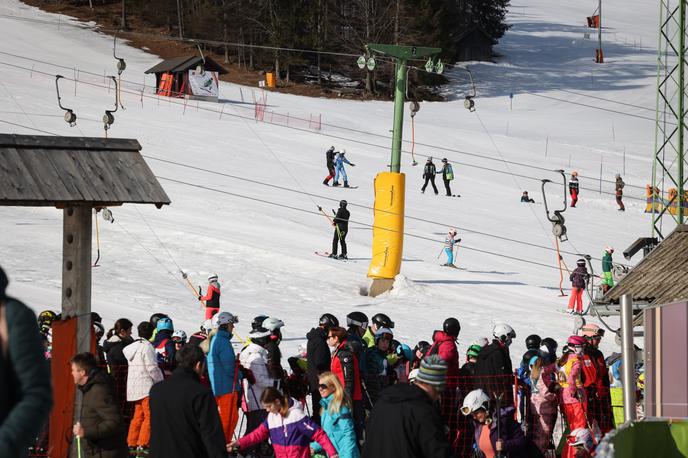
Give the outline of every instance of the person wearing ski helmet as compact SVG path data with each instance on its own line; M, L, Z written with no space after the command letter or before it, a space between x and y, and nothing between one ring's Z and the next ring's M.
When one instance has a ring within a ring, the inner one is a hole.
M212 390L216 400L223 430L227 442L231 441L234 430L238 421L237 400L240 390L238 367L234 350L231 342L234 326L239 320L232 314L225 311L217 314L213 317L213 325L216 329L209 337L209 342L207 358L208 374Z
M433 342L427 353L428 356L433 355L437 355L447 363L447 376L446 389L440 401L442 413L449 428L449 437L455 437L458 429L458 418L455 414L456 398L456 389L458 386L459 366L459 357L456 342L460 333L461 327L457 318L450 317L445 319L442 326L442 330L435 330L432 337Z
M221 286L218 281L218 275L214 273L209 275L208 280L208 287L205 295L203 295L200 285L199 288L198 300L203 302L205 305L205 319L211 319L219 312L220 306Z
M467 391L474 389L474 385L475 369L479 354L483 347L477 344L471 344L466 351L466 361L463 366L459 369L459 375L462 377L466 377L466 383L462 386L462 390Z
M575 207L578 200L579 190L578 171L572 171L570 176L569 183L569 191L571 199L570 207Z
M544 364L550 364L555 362L557 358L556 352L558 347L557 343L552 337L547 337L541 340L540 350L543 360Z
M263 323L270 316L266 315L259 315L255 317L254 317L251 323L251 329L254 330L261 328Z
M332 351L331 366L331 372L337 377L349 399L351 399L354 410L354 428L357 438L362 438L365 419L365 413L363 403L363 392L360 365L361 365L356 355L347 339L347 331L343 328L337 326L329 329L327 335L327 344Z
M96 350L96 358L99 365L103 365L106 363L106 359L104 349L101 343L100 343L103 338L105 334L105 329L101 321L92 321L93 329L94 327Z
M514 329L506 323L498 323L493 328L493 341L481 349L476 366L476 375L485 377L479 381L482 389L492 396L502 394L505 403L513 403L513 377L499 377L513 374L512 364L509 352L509 347L516 335Z
M586 267L586 259L579 259L577 262L577 266L571 274L569 279L572 283L572 287L570 299L568 305L568 310L570 314L582 314L583 310L583 293L590 278L589 274Z
M429 182L431 183L434 191L435 195L438 195L438 191L437 187L435 183L435 177L437 173L435 164L433 162L433 158L428 156L424 169L422 178L425 180L420 192L424 193L427 186Z
M51 330L53 322L58 320L58 317L56 313L50 310L46 310L41 312L38 316L37 321L40 332L45 336L47 336Z
M366 357L367 345L362 338L367 331L369 319L365 313L359 311L355 311L348 314L346 318L348 327L346 339L358 362L359 375L362 380L366 375ZM363 433L365 426L365 407L363 399L352 401L352 406L356 436L359 441L363 439Z
M458 244L461 240L460 238L456 239L457 232L455 228L450 228L445 238L444 247L444 252L447 257L447 262L442 266L455 267L454 263L454 245Z
M625 185L624 181L618 172L615 177L615 192L616 202L619 206L618 211L625 211L625 207L623 201L623 189Z
M332 244L332 250L329 256L330 258L347 259L347 252L346 237L348 233L348 225L350 217L350 213L347 209L347 200L341 200L340 203L339 208L336 213L332 210L335 215L332 224L335 229L334 232ZM338 251L338 247L341 243L341 255L337 255Z
M188 345L198 346L207 339L209 335L212 330L212 320L204 320L200 326L200 330L193 334L191 336L188 341Z
M282 339L281 329L284 325L283 321L275 317L268 317L262 322L262 327L270 331L271 333L269 341L264 346L268 354L268 371L270 376L277 381L275 388L282 389L285 378L285 373L281 363L281 359L282 357L279 345Z
M419 369L421 360L424 358L431 345L429 342L422 340L424 341L419 341L416 345L413 350L414 357L412 361L412 369Z
M604 252L602 259L602 279L601 284L602 288L602 292L606 294L614 285L614 281L612 273L613 264L612 255L615 252L612 246L606 246Z
M157 331L154 339L152 343L155 349L158 363L164 374L171 375L175 360L176 351L172 336L174 329L173 323L171 319L167 317L158 319L156 326Z
M328 331L334 327L338 327L339 323L338 319L332 314L326 313L319 318L318 326L312 329L306 335L307 340L306 351L306 355L307 365L306 372L308 383L313 405L319 405L320 399L318 382L320 374L330 371L331 365L331 353L327 343ZM314 409L312 417L316 423L320 424L320 420L319 409Z
M492 402L487 393L481 389L475 389L467 394L460 410L463 416L473 418L475 444L478 452L483 456L499 456L513 458L530 457L528 450L528 442L519 423L514 420L515 409L512 404L501 402L498 411L496 402Z
M180 329L176 330L175 330L172 336L172 339L175 344L175 347L178 352L183 346L187 344L187 336L186 332Z
M557 363L558 369L557 378L562 389L560 391L560 403L563 413L566 417L570 430L572 431L578 428L587 428L587 422L585 413L586 407L586 392L583 387L582 372L583 356L586 343L585 338L577 335L573 335L568 338L564 353ZM568 444L565 444L562 456L574 456L570 453Z
M378 313L372 316L370 325L366 331L362 338L369 349L375 346L375 335L380 328L384 328L393 329L395 325L388 315L382 313Z
M366 375L365 379L367 391L370 401L374 405L378 398L381 390L390 385L390 378L389 363L387 358L393 337L392 331L388 328L379 328L375 334L375 343L374 347L366 352Z
M167 315L163 313L153 313L149 319L149 323L150 323L153 329L153 333L150 339L151 343L152 342L154 341L157 334L157 322L162 318L168 318L168 315Z
M609 374L603 353L598 348L602 338L605 334L605 330L593 323L587 323L580 330L580 334L586 339L587 343L584 353L584 375L587 377L592 377L591 370L586 371L586 366L590 365L595 371L595 378L594 383L584 383L588 401L588 410L593 418L597 421L602 433L606 433L613 429L613 415L611 401L610 381Z
M526 349L528 350L537 349L540 347L542 340L540 336L536 334L530 334L525 340Z
M442 174L442 176L446 192L446 196L453 196L450 187L450 183L454 178L453 170L451 164L449 164L447 158L443 158L441 162L442 162L442 169L436 173Z
M352 163L345 157L346 151L347 150L343 149L335 155L335 176L333 186L339 186L339 179L340 175L342 176L345 189L349 187L347 174L344 165L345 164L351 165L353 167L356 165Z
M530 372L529 363L532 357L539 355L539 350L541 339L539 335L533 334L528 336L525 340L527 350L524 354L517 372L519 378L523 384L529 387L530 385Z
M329 180L334 178L335 174L335 156L336 154L334 146L331 146L326 152L326 165L328 172L327 176L323 182L324 185L329 186Z
M551 347L548 341L553 339L546 338L541 341L540 356L531 358L529 362L531 394L527 397L529 417L529 436L542 454L546 454L550 444L558 416L559 405L558 396L557 371L555 351L557 346ZM550 358L549 347L552 352Z
M401 343L398 347L397 345L395 352L397 356L398 360L396 367L394 369L396 376L396 380L401 383L408 383L408 376L411 370L411 364L414 357L413 350L406 344Z

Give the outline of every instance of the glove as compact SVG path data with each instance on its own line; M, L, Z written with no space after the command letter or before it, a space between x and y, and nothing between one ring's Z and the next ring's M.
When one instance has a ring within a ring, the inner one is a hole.
M457 243L461 242L461 238L460 238L456 240L456 244Z
M202 296L199 294L197 297L200 302L202 300Z

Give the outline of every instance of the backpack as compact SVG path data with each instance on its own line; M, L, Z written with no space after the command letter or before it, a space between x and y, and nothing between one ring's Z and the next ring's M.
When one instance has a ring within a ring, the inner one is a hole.
M449 164L447 164L446 169L445 176L448 181L450 181L454 179L453 170L451 165Z

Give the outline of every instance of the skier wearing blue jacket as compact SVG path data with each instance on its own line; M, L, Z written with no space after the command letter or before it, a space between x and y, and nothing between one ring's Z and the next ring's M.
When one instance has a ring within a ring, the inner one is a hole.
M319 376L319 392L322 397L320 401L321 407L321 426L334 446L340 458L360 458L360 453L356 437L352 413L339 378L331 372L325 372ZM311 442L311 448L313 452L322 454L322 447L316 442Z
M346 188L350 187L348 183L348 178L344 166L345 163L353 167L356 165L352 163L345 157L346 150L342 149L342 151L338 153L335 158L335 178L333 186L339 186L339 180L340 174L343 178L344 186Z
M454 264L454 255L453 251L454 249L454 245L459 243L462 239L455 239L457 233L456 229L451 228L448 233L445 239L445 246L444 251L447 256L447 261L444 266L452 267L456 267Z

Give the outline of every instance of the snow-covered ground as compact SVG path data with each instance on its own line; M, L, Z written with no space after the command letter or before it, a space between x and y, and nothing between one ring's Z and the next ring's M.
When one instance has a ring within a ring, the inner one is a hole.
M429 337L448 315L460 318L462 349L473 339L489 334L494 321L508 321L517 331L514 354L524 351L523 338L533 332L563 340L572 331L573 319L561 313L568 298L559 297L554 240L541 202L540 179L558 176L542 169L578 170L582 176L579 206L565 212L570 241L563 245L565 263L572 267L581 252L599 259L606 244L616 246L618 262L623 248L650 230L650 219L643 211L644 185L649 182L654 141L655 65L658 13L654 3L605 0L605 65L593 63L596 32L582 26L597 2L514 0L509 17L513 27L495 48L502 56L497 63L469 63L477 85L476 112L463 108L463 96L471 92L463 69L450 69L449 102L423 103L416 118L415 135L419 166L412 168L409 154L403 156L402 171L408 175L403 278L396 290L375 299L361 295L371 254L370 227L352 223L348 241L350 262L342 263L313 255L314 250L329 251L333 230L315 207L336 208L339 199L348 199L352 221L372 225L373 177L388 165L393 104L310 98L268 93L268 109L298 117L321 113L325 124L320 132L253 122L252 88L221 83L221 105L151 97L152 77L142 73L160 59L118 41L117 54L126 59L123 103L109 136L139 139L148 162L173 202L163 209L129 205L113 209L115 224L100 223L101 260L93 272L93 306L110 326L120 316L138 322L161 310L171 315L177 327L193 332L203 319L197 303L178 271L187 269L195 282L203 282L209 272L218 272L223 288L223 308L241 316L239 335L247 334L252 316L265 312L285 320L285 354L294 353L322 312L332 312L342 320L349 311L386 312L396 323L396 338L410 344ZM114 95L103 75L116 73L111 38L84 28L66 26L68 18L44 13L14 0L2 0L0 12L0 132L36 134L9 122L62 135L103 136L102 113L114 106ZM37 310L60 308L62 212L49 208L0 208L1 263L11 277L10 292ZM457 176L452 186L461 199L419 193L424 155L450 158ZM331 144L344 149L356 167L347 169L355 190L324 188L324 152ZM459 271L442 267L437 257L447 228L457 226L464 245L458 252ZM77 128L67 126L56 103L55 78L57 72L81 82L62 81L62 101L79 115ZM616 172L625 174L627 212L616 212L612 182ZM537 205L519 204L521 190L529 190ZM550 187L552 205L561 204L562 187ZM407 116L405 139L410 140L410 120ZM8 16L30 17L38 21L21 21ZM611 337L603 349L616 350Z

